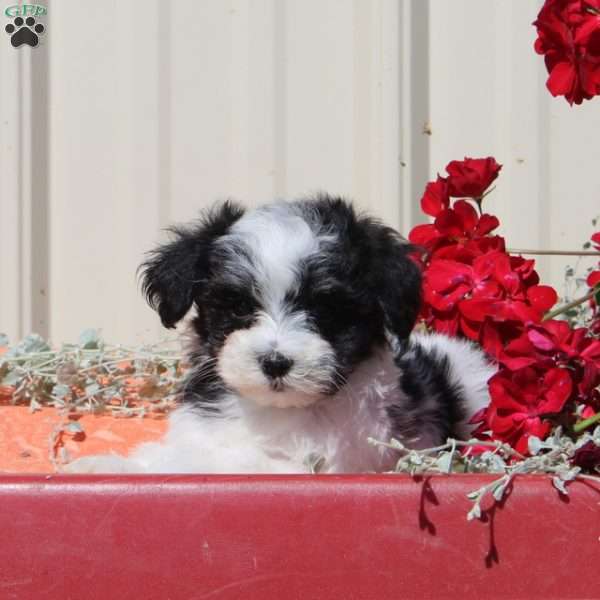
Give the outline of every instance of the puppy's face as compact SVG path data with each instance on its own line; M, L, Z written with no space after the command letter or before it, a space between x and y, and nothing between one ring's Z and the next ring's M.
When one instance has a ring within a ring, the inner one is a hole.
M198 372L214 383L215 377L228 389L259 405L279 407L305 407L336 392L356 365L377 346L385 343L386 328L401 340L408 336L418 310L420 282L417 269L407 256L409 248L393 231L369 219L358 219L349 204L329 198L271 205L243 214L229 204L212 213L199 228L178 232L179 240L173 244L187 244L185 249L171 245L159 249L146 265L145 289L167 326L193 303L198 307L192 323L198 349L194 356ZM157 271L171 280L170 291L156 282ZM178 296L185 298L177 310L173 311ZM186 293L180 289L187 285L192 287Z

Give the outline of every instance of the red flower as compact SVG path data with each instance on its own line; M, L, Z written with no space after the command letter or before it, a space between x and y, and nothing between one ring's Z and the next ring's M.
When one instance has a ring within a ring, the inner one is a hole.
M600 262L597 269L599 270L595 270L590 273L587 278L587 283L590 288L592 288L600 284ZM597 232L592 235L591 240L596 251L600 251L600 232ZM600 3L600 0L597 1Z
M486 214L479 216L473 206L465 200L457 200L451 208L442 208L435 216L434 224L416 225L409 234L409 239L413 244L423 247L429 252L431 257L435 256L451 259L472 260L477 256L493 249L504 251L504 239L495 236L491 237L487 235L500 224L496 217ZM433 190L438 188L430 188L430 193L426 193L421 202L426 205L428 210L434 211L437 206Z
M509 342L500 352L497 357L500 363L513 370L537 364L546 368L562 367L568 369L575 384L579 401L588 404L592 401L595 389L600 383L600 341L590 336L587 328L572 329L566 321L553 320L527 327L519 337Z
M491 402L478 431L491 430L494 438L507 442L519 452L523 454L528 454L528 437L534 435L543 440L551 430L552 424L547 417L561 412L570 396L572 388L571 378L566 370L557 368L540 371L529 367L518 371L503 370L493 376L489 383Z
M438 175L436 182L429 182L426 186L425 192L421 200L421 208L425 214L435 217L444 209L448 209L450 204L450 199L447 179L443 178Z
M451 260L437 259L432 260L426 273L426 290L437 293L432 299L432 306L440 310L452 309L457 302L467 297L472 298L484 297L489 298L500 298L502 294L501 287L493 278L495 262L503 254L496 252L490 252L475 259L472 266Z
M600 467L600 447L592 439L575 451L572 461L574 465L578 466L584 470L590 472L594 472L599 465Z
M557 300L556 292L550 287L537 285L538 278L536 273L516 257L510 257L503 253L491 253L487 255L494 284L489 283L482 293L472 295L461 303L459 308L463 316L472 323L483 324L486 319L497 322L516 321L524 324L540 322L544 314ZM476 339L476 331L480 329L479 325L475 331L465 330L465 334L472 339ZM486 340L481 340L484 345Z
M465 157L464 161L452 161L447 165L446 170L449 175L448 180L450 196L457 197L481 198L485 191L497 177L499 172L502 167L497 163L493 157L475 159Z
M421 200L422 211L434 218L433 223L417 226L410 232L409 241L427 250L419 259L424 269L422 319L429 329L450 335L463 336L479 343L500 365L500 372L490 380L490 404L471 420L480 423L474 435L503 440L525 454L529 435L546 438L560 413L560 421L592 415L600 411L600 338L600 319L594 320L588 328L573 329L564 321L543 321L544 314L558 301L555 289L540 284L534 261L506 253L504 238L491 234L499 224L497 217L487 214L479 215L471 203L463 199L451 201L456 194L478 200L498 174L500 167L492 158L450 162L447 168L448 175L428 184ZM560 0L546 3L561 8L561 16L570 27L585 27L587 23L575 4ZM600 231L591 239L600 248ZM589 277L592 286L598 280L595 273Z
M589 99L600 92L600 16L596 0L547 0L534 23L537 29L538 37L535 43L536 52L544 55L546 65L549 75L547 86L553 96L563 95L570 104L580 104L585 99Z

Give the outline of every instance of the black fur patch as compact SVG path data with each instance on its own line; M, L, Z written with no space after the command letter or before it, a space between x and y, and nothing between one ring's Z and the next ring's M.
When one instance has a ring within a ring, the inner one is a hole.
M396 358L396 364L401 369L400 386L406 397L406 401L400 406L389 406L387 411L392 423L393 435L402 441L417 438L424 433L434 433L439 437L432 442L437 445L445 442L448 437L458 437L452 427L465 418L461 387L450 382L450 367L448 358L435 350L426 350L417 343L412 343L409 350L404 354ZM426 402L435 404L426 408L422 405Z
M415 250L399 233L374 218L357 214L351 204L343 199L322 195L315 200L306 202L318 215L324 229L331 229L339 234L339 245L334 247L327 262L336 263L337 272L354 288L351 292L353 296L366 297L368 302L377 306L387 328L402 341L407 339L414 326L421 305L421 271L410 256Z
M212 242L219 237L225 234L231 225L243 215L244 209L228 201L206 212L199 222L187 227L173 227L169 230L175 237L174 241L160 246L150 253L150 258L141 265L142 277L142 290L151 307L157 310L164 326L172 329L186 314L202 287L211 276L209 268Z

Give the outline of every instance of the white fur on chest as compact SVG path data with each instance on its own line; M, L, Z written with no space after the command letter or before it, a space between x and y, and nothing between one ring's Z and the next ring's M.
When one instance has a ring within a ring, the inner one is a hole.
M310 461L317 457L324 457L323 471L334 473L379 471L391 468L391 458L385 450L368 444L368 437L387 440L390 436L386 407L398 399L398 369L394 366L390 353L382 351L361 365L337 394L323 399L310 408L278 408L257 406L251 402L234 397L226 399L223 417L205 417L187 407L178 408L171 416L169 431L163 443L151 443L140 446L130 458L146 471L153 472L260 473L308 473Z
M220 416L213 417L185 405L171 414L169 430L164 441L142 444L127 458L111 455L83 458L71 464L68 470L75 472L229 473L310 473L310 462L321 456L325 461L321 471L332 473L352 473L390 470L393 466L395 454L367 443L369 437L387 442L392 435L390 418L386 409L391 405L409 418L412 410L409 400L399 387L400 374L389 351L380 350L356 369L337 393L305 408L281 408L260 406L250 400L227 394L219 400ZM448 380L462 391L466 419L454 425L459 434L466 438L473 426L467 423L470 416L490 402L486 383L495 370L480 351L466 342L439 335L415 335L412 339L426 349L435 349L448 359ZM416 440L402 440L414 447L428 447L436 444L435 432L424 429ZM426 410L434 406L435 397L420 398L420 409Z
M330 473L381 471L385 466L387 456L381 449L370 446L366 440L370 437L385 440L389 439L390 434L386 406L397 400L399 374L388 352L383 351L364 363L349 377L348 381L336 395L324 399L309 408L260 408L242 401L240 405L248 431L270 451L290 457L295 462L305 462L308 457L321 456L326 459L324 470Z

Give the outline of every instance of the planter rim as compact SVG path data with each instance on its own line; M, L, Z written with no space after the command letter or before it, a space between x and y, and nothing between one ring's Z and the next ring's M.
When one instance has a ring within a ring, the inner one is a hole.
M272 598L334 600L338 599L395 600L399 598L530 599L598 597L597 573L600 527L600 488L584 482L573 482L568 498L561 498L546 475L520 476L505 502L484 505L482 521L467 522L466 515L471 505L465 494L495 479L495 475L435 475L417 478L405 475L12 475L0 475L0 530L4 539L0 547L0 587L8 597L43 598L51 588L53 597L173 599L264 600Z

